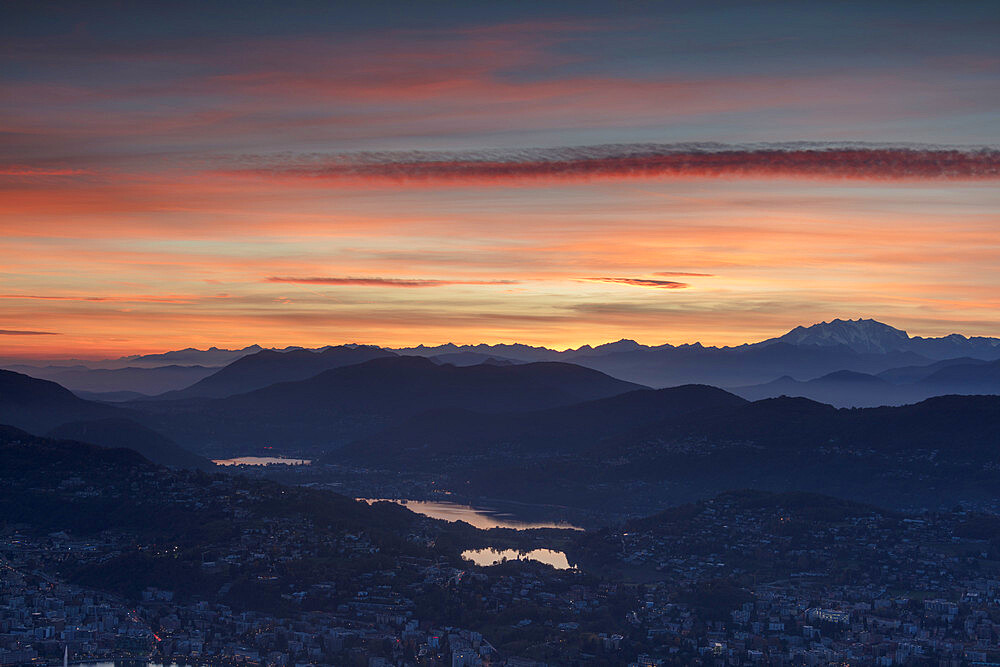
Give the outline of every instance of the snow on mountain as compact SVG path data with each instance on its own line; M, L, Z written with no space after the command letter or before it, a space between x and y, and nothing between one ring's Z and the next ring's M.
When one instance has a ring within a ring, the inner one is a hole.
M831 346L844 345L860 353L870 353L881 354L909 349L909 335L905 332L872 319L845 320L835 319L830 322L824 322L807 327L799 326L780 337L764 342L767 343L782 342L795 345Z
M1000 338L968 337L958 334L952 334L937 338L910 337L906 332L872 319L843 320L836 319L807 327L799 326L780 337L769 339L756 345L784 343L800 346L846 346L858 353L883 354L894 352L911 352L932 359L945 359L966 356L992 360L1000 357Z

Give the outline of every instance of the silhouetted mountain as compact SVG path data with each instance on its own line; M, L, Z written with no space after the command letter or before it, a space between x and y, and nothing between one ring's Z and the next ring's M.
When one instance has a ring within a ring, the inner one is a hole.
M609 354L638 351L650 348L630 339L622 339L615 342L603 344L593 347L588 344L574 350L570 350L563 353L566 357L572 358L576 358L592 356L601 356Z
M613 399L559 410L490 416L435 413L426 415L348 446L346 457L386 468L431 470L467 479L466 493L514 501L592 507L612 506L645 513L652 507L703 498L731 488L753 488L772 491L814 491L897 508L946 505L965 500L980 502L993 497L1000 475L995 465L1000 407L1000 396L942 396L909 406L843 410L803 398L775 398L750 403L720 391L712 409L692 409L658 417L655 410L615 419L614 401L649 400L653 404L670 393L634 392ZM600 405L608 405L610 420L601 413Z
M882 379L894 384L910 384L921 380L933 374L938 370L949 366L970 364L977 365L988 363L984 360L967 357L960 357L952 359L946 359L930 364L889 369L878 374Z
M470 345L457 345L449 343L444 345L432 346L419 345L414 347L392 349L398 354L410 356L435 357L448 354L467 353L472 353L500 358L506 358L528 362L550 361L559 359L561 353L544 347L538 347L521 344L502 344L490 345L486 344Z
M1000 339L989 337L966 337L959 334L951 334L947 336L936 338L930 338L914 337L910 339L910 349L917 353L932 359L947 359L964 356L987 360L995 360L1000 359Z
M81 399L65 388L54 382L34 378L12 371L0 370L0 422L35 433L44 433L61 424L73 421L90 420L123 416L120 408Z
M840 407L872 407L910 404L935 396L950 394L974 395L979 394L1000 394L1000 363L965 358L938 362L932 364L891 369L876 376L848 371L839 371L803 383L787 376L765 384L733 388L734 393L750 400L781 396L801 396Z
M830 346L799 346L777 341L773 344L724 348L704 347L695 345L674 347L670 346L573 359L577 363L602 371L616 377L653 386L672 386L692 383L728 387L752 385L786 375L797 377L816 377L843 370L865 373L876 373L889 368L930 362L924 358L910 352L892 352L885 354L870 354L857 352L844 345Z
M193 469L210 470L216 467L211 461L186 450L162 435L128 419L111 418L92 421L73 422L61 425L48 433L47 437L85 442L104 447L133 449L151 461L162 465Z
M824 322L807 327L799 326L777 338L764 341L757 345L766 345L780 342L798 346L811 346L830 347L845 346L859 353L875 354L908 351L909 337L906 332L871 319L845 320L835 319L828 323Z
M247 355L256 353L262 350L261 346L255 344L241 349L222 349L215 347L204 350L189 348L157 354L135 355L123 357L119 361L134 366L159 366L167 364L198 365L213 367L221 367Z
M158 399L175 399L199 397L219 398L252 391L275 383L302 380L312 377L326 370L362 363L376 358L398 356L393 353L374 346L336 346L317 351L298 349L286 351L264 350L242 357L207 377L184 389L163 394Z
M971 363L950 365L939 369L917 382L917 386L937 394L949 393L970 395L975 394L1000 394L1000 361L985 363Z
M934 360L965 356L987 360L1000 359L1000 339L951 335L940 338L910 337L906 332L871 319L835 320L806 327L800 326L779 337L734 347L707 347L699 344L647 346L627 339L594 347L588 346L562 351L523 345L453 345L409 348L402 352L424 356L470 353L528 361L544 360L569 362L593 368L625 380L658 387L695 383L731 387L761 384L785 375L804 380L843 370L875 375L892 368L927 365Z
M444 358L458 365L469 365L476 359L492 358L514 362L559 361L587 366L629 381L660 387L699 383L721 386L747 386L765 383L785 375L801 380L817 377L841 370L872 374L907 366L926 366L934 361L963 357L990 361L1000 359L1000 338L970 337L954 334L937 338L910 337L906 332L871 319L846 320L836 319L808 326L800 326L779 337L732 347L709 347L699 344L647 346L625 338L616 342L559 351L543 347L515 344L418 346L387 351L430 358L457 355ZM256 345L240 350L198 350L192 348L152 355L141 355L101 361L75 360L71 363L90 368L118 369L128 366L152 367L168 364L196 364L209 367L220 367L263 349ZM291 346L274 352L304 351ZM51 361L30 363L37 367L52 365ZM760 348L776 348L770 352L762 352ZM27 362L9 360L8 365Z
M0 452L4 464L0 468L5 476L22 477L29 475L43 476L55 470L66 473L95 472L95 480L108 473L134 467L152 471L156 466L134 450L123 448L108 448L82 442L37 436L12 426L0 424Z
M469 366L487 363L495 365L509 365L523 363L528 363L522 360L513 360L507 358L473 352L458 352L454 353L449 353L428 357L437 364L451 364L455 366Z
M331 449L400 421L431 409L466 409L487 412L519 411L564 405L631 391L640 387L576 365L560 363L535 363L509 366L481 365L465 367L438 365L423 357L388 357L326 371L306 380L275 384L252 392L214 400L146 401L129 405L148 414L147 422L186 446L203 451L245 453L248 447L267 444L282 447Z
M138 400L143 400L152 398L148 395L137 392L124 391L112 392L94 392L76 391L75 394L79 397L85 400L91 401L113 403L120 403Z
M830 322L825 322L806 327L799 326L780 337L761 342L756 345L766 345L781 342L798 345L830 347L846 346L859 353L885 354L892 352L910 352L931 359L947 359L966 356L990 360L1000 358L1000 338L968 337L957 334L936 338L910 337L906 332L871 319L845 320L835 319Z
M395 466L404 461L416 467L431 461L430 457L447 454L469 457L487 456L491 459L530 456L539 451L545 454L583 452L598 445L603 439L671 419L684 418L693 413L704 414L746 403L743 399L714 387L690 385L660 390L641 389L606 398L543 410L495 414L462 410L433 410L419 415L331 455L331 460L354 460L362 462L393 461Z
M136 414L119 407L83 400L54 382L34 378L10 371L0 370L0 422L36 434L54 431L61 437L84 440L100 446L134 448L155 462L186 467L210 468L213 464L187 451L160 435L131 420Z
M52 366L38 368L27 366L12 366L11 369L33 377L56 382L77 394L81 392L101 393L108 392L132 392L148 395L153 395L186 387L216 372L219 369L200 366L187 366L171 365L151 368L130 367L115 369L92 369L81 366L68 367Z
M884 405L905 403L909 394L904 390L891 384L878 376L850 371L839 371L805 382L801 382L787 376L766 384L730 389L733 393L752 401L783 396L803 397L838 407L875 407Z

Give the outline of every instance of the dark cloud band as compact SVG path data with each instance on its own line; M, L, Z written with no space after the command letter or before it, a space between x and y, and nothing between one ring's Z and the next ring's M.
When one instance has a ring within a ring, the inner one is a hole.
M240 170L281 176L344 180L359 180L484 182L550 179L571 180L618 178L806 177L811 178L896 180L915 179L1000 179L1000 150L993 148L965 148L926 146L878 146L862 144L792 144L741 146L652 144L464 153L375 153L308 157L268 163Z

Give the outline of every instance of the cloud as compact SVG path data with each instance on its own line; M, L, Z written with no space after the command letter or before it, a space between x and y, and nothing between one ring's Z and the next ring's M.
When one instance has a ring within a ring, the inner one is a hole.
M25 177L60 176L73 176L90 174L90 170L55 167L37 167L13 165L0 166L0 176Z
M457 285L517 285L520 281L513 280L451 280L429 279L410 279L367 277L292 277L272 276L267 278L267 282L301 284L351 286L397 287L412 288L435 287Z
M636 286L663 289L681 289L689 287L689 284L680 282L661 280L634 278L625 278L602 277L598 278L591 278L585 279L591 281L612 283Z
M109 297L83 296L40 295L20 294L0 294L0 299L33 300L76 301L104 301L113 300Z
M24 330L10 330L0 329L0 335L9 336L39 336L60 335L59 333L55 332Z
M870 144L789 144L751 145L691 144L658 144L614 145L514 151L361 153L295 158L235 170L261 175L347 181L438 182L483 184L538 180L583 181L594 179L644 178L648 179L746 177L756 178L787 177L863 180L1000 179L1000 148L965 148L941 146L886 146Z
M652 275L666 277L715 277L716 274L688 272L654 272Z
M96 296L13 294L0 294L0 299L24 300L59 301L90 302L114 302L137 303L190 304L200 300L209 299L229 299L229 294L203 295L130 295Z

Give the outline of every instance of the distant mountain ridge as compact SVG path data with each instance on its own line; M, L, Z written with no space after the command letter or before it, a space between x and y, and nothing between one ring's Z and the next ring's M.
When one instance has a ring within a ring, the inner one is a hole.
M216 372L217 368L201 366L184 366L172 364L151 368L130 366L116 369L93 369L82 366L49 366L41 368L19 365L10 366L9 369L37 378L56 382L76 393L131 392L148 395L153 395L184 388Z
M799 326L779 337L758 343L764 345L782 342L794 345L820 346L825 347L843 345L859 353L880 354L895 352L908 351L910 339L906 332L871 319L845 320L835 319L830 322L824 322L807 327Z
M568 363L544 362L510 365L484 364L469 366L440 365L422 356L381 356L365 362L326 370L306 379L275 383L255 390L215 399L197 398L131 402L127 407L144 415L143 423L198 451L220 453L244 452L249 448L293 443L301 451L331 450L427 410L462 409L484 412L525 411L566 405L619 394L644 387L614 378L595 370Z
M568 362L597 370L623 380L652 387L704 384L723 387L749 387L769 383L786 375L800 383L841 371L877 375L895 369L926 367L936 362L964 358L973 363L1000 360L1000 338L968 337L956 334L935 338L911 337L904 331L872 319L836 320L795 328L780 336L758 342L726 347L703 346L699 343L649 346L627 339L601 345L562 350L519 344L437 345L394 349L352 344L306 349L292 346L281 350L254 345L240 350L191 349L98 362L85 362L92 368L103 364L119 371L79 371L73 388L90 392L108 392L108 401L128 398L120 392L161 393L138 388L136 374L143 370L157 382L178 382L177 372L153 364L199 363L204 369L194 372L207 374L184 387L170 386L176 393L163 398L220 397L263 387L274 382L304 379L333 367L356 363L364 357L398 355L427 357L438 363L467 366L483 363L519 364L546 361ZM22 366L17 369L38 377L50 377L51 371L30 369ZM345 362L335 361L326 352L332 349L345 357ZM970 393L952 382L951 391ZM989 388L989 381L978 386Z
M252 391L277 383L308 379L326 370L362 363L377 358L399 356L392 352L373 346L335 346L316 351L305 349L295 349L283 352L272 350L262 350L238 359L185 389L165 393L157 398L164 399L175 399L199 397L219 398Z
M911 352L936 360L965 356L993 359L1000 359L1000 338L968 337L956 334L935 338L911 337L904 331L874 320L875 319L860 319L854 320L836 319L806 327L800 326L779 337L756 344L764 345L782 342L798 345L829 347L842 345L860 353L886 354L892 352Z
M404 355L428 357L463 352L471 352L499 358L527 361L569 360L574 357L593 356L663 349L738 349L781 342L799 346L815 346L826 347L842 345L862 354L897 352L912 352L934 359L952 358L966 355L975 358L1000 359L1000 338L964 335L955 333L939 337L911 336L905 331L872 319L838 319L806 326L798 326L780 336L734 346L705 346L700 343L645 345L628 338L595 346L588 345L561 350L518 343L504 344L461 344L449 343L431 346L423 345L394 348L379 345L382 349ZM75 365L94 368L119 368L127 366L199 365L221 367L241 358L266 349L281 352L303 349L319 352L331 347L306 348L291 346L282 349L255 344L241 349L225 349L214 347L205 350L190 348L155 354L133 355L104 360L48 360L31 362L35 367ZM29 362L16 359L0 359L7 366ZM342 344L337 347L376 347L372 345Z
M735 350L784 343L795 346L818 347L846 347L859 354L886 354L894 352L910 352L933 359L943 359L967 355L973 357L991 359L1000 359L1000 338L968 336L955 333L940 337L912 337L905 331L872 319L859 318L855 320L836 319L807 326L798 326L783 335L757 342L733 346L704 346L699 343L646 345L627 339L595 346L586 345L561 351L521 344L497 344L457 345L452 343L436 346L421 346L395 349L399 353L427 356L464 352L473 352L486 355L496 355L525 360L567 360L575 358L668 349Z
M1000 395L1000 360L988 361L963 357L919 366L912 366L890 369L874 375L849 371L839 371L806 381L800 381L786 375L768 383L731 388L731 392L750 400L757 400L782 396L804 397L839 407L874 407L915 403L932 397L951 394L960 395Z

